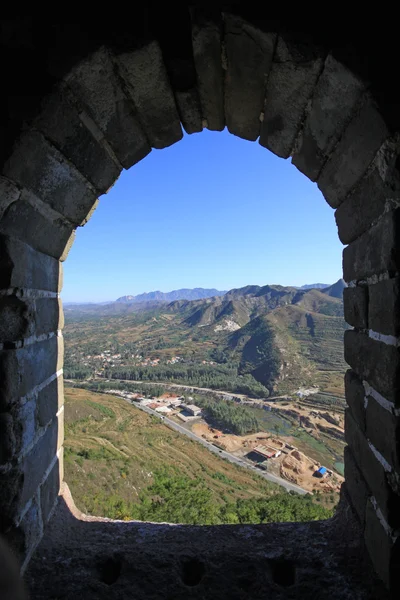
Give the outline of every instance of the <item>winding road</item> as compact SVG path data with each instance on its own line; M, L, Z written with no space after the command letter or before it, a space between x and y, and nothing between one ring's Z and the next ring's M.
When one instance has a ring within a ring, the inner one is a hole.
M292 491L303 495L309 493L308 491L279 477L259 469L249 462L242 458L234 455L219 448L213 444L195 434L181 425L164 416L162 416L154 410L146 406L140 405L136 403L132 403L127 399L129 403L143 411L159 418L169 427L174 430L205 446L208 450L229 461L240 466L253 470L260 476L268 480L285 488L288 492Z

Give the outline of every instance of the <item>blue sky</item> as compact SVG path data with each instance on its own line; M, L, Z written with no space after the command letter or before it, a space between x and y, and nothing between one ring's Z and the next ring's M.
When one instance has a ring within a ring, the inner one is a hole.
M154 150L140 163L123 173L109 193L101 198L98 206L87 226L78 229L76 240L64 265L64 288L62 294L63 301L111 301L120 296L157 290L168 291L179 288L206 287L226 290L250 284L265 284L300 285L317 282L332 283L341 277L341 258L342 246L338 239L333 211L326 203L318 189L287 160L280 159L256 143L247 142L227 133L205 131L200 134L185 136L181 142L161 151Z

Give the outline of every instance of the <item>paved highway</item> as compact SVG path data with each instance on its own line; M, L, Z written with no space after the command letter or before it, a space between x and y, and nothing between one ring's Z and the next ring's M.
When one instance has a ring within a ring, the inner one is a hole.
M207 441L203 438L196 435L191 431L179 424L166 417L160 415L160 414L146 406L140 405L136 403L132 403L132 405L147 413L155 416L159 418L167 425L171 428L199 443L206 447L210 451L225 459L242 467L245 467L254 471L259 475L267 480L277 484L283 487L288 491L293 491L300 494L304 494L308 493L306 490L279 477L257 468L252 464L244 459L236 456L219 448L213 444Z

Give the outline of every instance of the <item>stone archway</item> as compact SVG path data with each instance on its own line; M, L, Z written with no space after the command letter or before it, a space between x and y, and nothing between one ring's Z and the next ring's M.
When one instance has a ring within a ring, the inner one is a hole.
M398 307L399 221L398 133L386 105L366 75L351 67L352 57L275 24L256 23L234 14L193 10L177 23L172 23L169 36L140 22L135 31L117 39L98 33L88 39L77 29L78 51L65 52L63 67L45 66L52 74L38 94L39 102L27 100L6 131L0 187L0 307L2 318L0 329L0 420L4 431L0 443L2 488L1 529L20 552L26 566L54 510L62 479L63 407L62 374L62 309L59 298L62 281L62 263L73 240L75 228L86 223L99 198L114 183L123 168L129 168L155 148L163 148L182 139L182 125L188 134L204 129L221 130L226 126L232 134L258 142L282 158L292 157L293 164L318 185L330 205L334 208L340 238L346 246L343 256L344 279L349 283L345 296L345 317L353 329L345 333L345 357L351 368L346 375L346 490L363 528L366 544L377 572L389 587L398 585L394 571L398 553L399 499L399 333ZM5 47L12 47L13 36L6 37Z

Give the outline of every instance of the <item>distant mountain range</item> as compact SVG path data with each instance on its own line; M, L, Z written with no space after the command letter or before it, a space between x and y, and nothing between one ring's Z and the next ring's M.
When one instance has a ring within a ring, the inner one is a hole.
M238 292L242 295L251 293L263 295L262 291L266 286L249 285L237 290L221 291L213 288L211 289L198 288L190 289L185 288L165 293L160 291L155 291L147 293L143 293L138 295L126 295L118 298L115 302L128 304L139 303L148 303L152 302L161 303L167 303L182 300L186 300L190 301L222 296ZM317 283L313 284L307 284L300 287L292 286L292 289L308 290L313 289L317 289L324 290L324 293L328 293L327 290L333 288L328 284ZM332 285L338 286L337 291L340 295L328 294L341 298L341 292L346 285L342 279ZM273 286L279 288L284 286Z
M165 293L160 291L155 291L147 293L143 293L135 296L131 295L122 296L115 301L129 304L133 303L154 302L167 302L167 303L178 300L195 300L218 296L222 296L227 292L214 289L195 288L193 289L180 289Z
M299 289L306 289L304 290L311 289L322 289L328 287L329 287L330 284L317 283L313 284L307 284L300 287Z
M84 305L67 307L65 311L67 322L86 322L86 338L100 347L112 332L116 339L123 332L120 342L128 335L130 343L140 344L141 353L152 353L158 357L169 351L193 361L194 354L204 360L237 366L238 375L246 378L249 374L272 393L277 390L284 393L299 386L319 385L324 389L341 389L345 367L343 356L343 332L347 326L343 317L343 290L347 284L341 279L332 285L321 288L302 289L292 286L270 285L250 285L225 292L214 290L178 290L165 294L159 292L123 297L107 305ZM98 320L96 327L90 330L90 319ZM188 295L201 297L186 299Z

